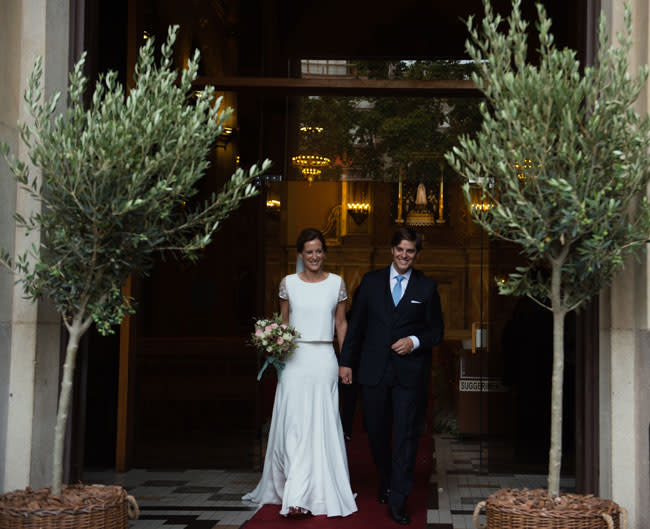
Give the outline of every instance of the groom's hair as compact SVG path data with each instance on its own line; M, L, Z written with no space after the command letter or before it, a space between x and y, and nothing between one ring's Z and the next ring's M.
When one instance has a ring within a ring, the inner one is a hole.
M302 230L297 239L296 246L298 253L302 253L305 243L310 241L318 239L322 244L323 251L326 253L327 252L327 248L324 236L323 236L322 232L317 229L313 228L306 228Z
M408 227L400 227L395 233L392 239L391 243L391 247L397 247L402 240L407 240L416 244L416 250L419 254L422 248L422 238L421 234L412 229Z

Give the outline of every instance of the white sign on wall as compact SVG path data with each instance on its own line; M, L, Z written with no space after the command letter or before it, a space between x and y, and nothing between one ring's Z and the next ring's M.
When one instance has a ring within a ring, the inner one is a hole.
M507 392L508 388L503 385L500 378L464 377L459 380L459 391L464 392Z

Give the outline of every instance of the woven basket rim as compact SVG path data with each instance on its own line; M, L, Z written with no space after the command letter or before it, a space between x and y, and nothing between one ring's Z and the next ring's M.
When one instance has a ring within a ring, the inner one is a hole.
M50 510L36 509L32 510L26 509L20 509L0 508L0 514L6 514L18 517L43 516L53 516L67 514L73 515L78 514L85 514L98 511L111 509L126 501L126 499L111 503L89 505L76 509L68 509Z
M92 484L88 485L82 484L65 485L66 488L81 489L87 487L113 487L119 489L119 495L113 499L115 501L98 501L94 503L81 504L76 508L72 509L68 507L64 507L60 509L52 508L43 509L39 508L35 508L31 509L26 507L17 508L4 505L0 502L0 514L16 517L20 517L43 516L41 517L66 515L85 514L113 509L117 506L127 503L128 494L125 488L120 485L114 485Z
M485 509L501 512L506 512L524 518L542 518L553 519L557 518L570 519L579 519L584 520L588 519L601 520L603 513L613 515L617 515L621 513L621 509L619 505L611 499L601 498L598 508L584 509L563 508L559 505L557 509L546 507L531 507L523 508L519 505L504 504L499 497L493 497L492 495L485 501ZM568 494L574 497L575 494Z
M589 511L567 510L536 509L526 510L520 509L516 507L506 507L502 506L486 505L486 509L493 509L496 511L512 513L521 517L529 517L534 518L538 517L551 518L565 518L583 519L592 518L597 520L601 519L603 513L610 514L620 514L620 509L606 509Z

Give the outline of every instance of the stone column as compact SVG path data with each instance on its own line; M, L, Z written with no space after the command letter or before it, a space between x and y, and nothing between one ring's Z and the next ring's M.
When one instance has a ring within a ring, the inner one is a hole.
M20 12L20 0L6 1L3 7L3 15L0 19L0 47L3 51L3 58L0 62L0 77L3 81L0 85L0 141L8 143L13 152L16 152L17 140L16 122L18 118L19 96L18 98L19 59L18 55L20 38L17 22ZM9 272L0 267L0 460L6 461L6 440L9 391L9 374L12 320L13 280ZM0 247L13 252L15 229L12 215L15 211L16 186L4 161L0 159ZM5 463L0 465L0 484L4 483Z
M628 529L650 527L650 510L647 505L650 492L650 311L649 303L650 271L648 258L644 256L640 264L631 258L611 287L601 298L601 365L599 390L601 409L600 432L601 460L600 495L611 498L629 511ZM630 71L636 73L640 64L648 64L650 11L645 0L632 0L634 45L630 57ZM624 28L624 0L603 0L602 7L607 17L610 41L615 42L615 34ZM647 114L650 91L647 85L637 101L636 110L642 115Z
M4 271L0 281L0 387L5 389L0 395L0 458L5 462L0 475L3 490L49 485L54 423L58 390L60 344L59 339L59 317L48 302L33 303L24 299L21 285L15 285L12 277ZM43 81L47 98L57 91L65 92L68 70L69 0L5 0L3 16L0 20L0 47L3 51L3 82L0 88L0 129L3 139L9 143L13 153L23 160L28 161L26 149L20 142L16 121L29 122L29 117L23 105L22 96L36 57L43 57L44 72ZM23 230L16 227L10 216L16 211L26 217L41 205L17 186L4 163L0 167L0 189L8 191L0 195L0 244L18 255L39 242L38 233L26 237ZM65 105L65 97L61 97L61 105Z

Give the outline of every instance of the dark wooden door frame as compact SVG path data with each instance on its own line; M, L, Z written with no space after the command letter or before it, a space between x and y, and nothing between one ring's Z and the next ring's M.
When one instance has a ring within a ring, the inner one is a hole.
M599 309L599 301L597 296L578 315L576 321L576 418L576 492L597 494L599 490ZM581 0L575 8L580 10L578 18L579 26L575 29L578 33L579 57L584 65L595 64L598 46L598 20L601 9L601 0Z
M578 315L576 323L576 383L575 387L576 395L576 419L575 443L576 459L576 490L581 493L598 493L599 481L599 434L598 422L599 416L599 379L598 298L596 298Z
M86 419L86 396L87 348L88 342L87 336L82 338L74 379L73 394L70 419L67 424L64 457L64 483L80 482L82 478L84 455L84 439ZM86 15L86 0L70 0L69 6L68 59L68 71L72 72L75 64L79 59L86 46L85 39ZM66 328L61 321L60 330L60 364L60 371L62 371L68 337Z
M599 348L598 339L598 300L596 299L577 317L576 388L576 487L579 492L597 493L599 468L598 390L599 386L598 367ZM257 91L278 90L300 93L326 92L333 93L348 92L357 90L374 92L375 95L400 93L404 95L477 96L477 91L471 83L459 81L400 85L376 83L351 83L355 86L332 86L305 80L283 80L276 85L279 80L230 78L220 80L210 79L223 88ZM584 64L594 64L597 47L597 23L601 5L600 0L581 0L576 4L579 14L580 25L576 29L580 57ZM70 0L70 33L69 62L71 67L86 46L86 0ZM79 472L83 451L79 449L79 440L68 438L72 443L68 471L73 467ZM84 418L79 413L74 422L82 421L78 425L83 429ZM128 50L136 49L132 44ZM128 464L126 456L122 462Z

